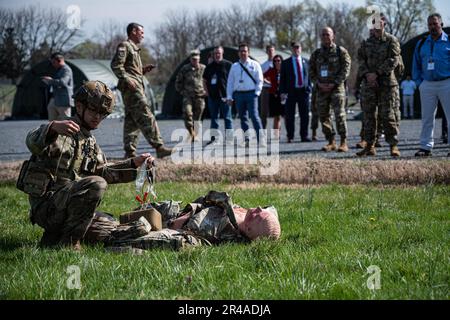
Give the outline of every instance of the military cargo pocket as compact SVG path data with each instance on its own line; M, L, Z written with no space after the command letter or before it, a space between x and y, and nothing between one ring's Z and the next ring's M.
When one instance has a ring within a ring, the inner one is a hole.
M30 195L38 197L42 197L47 191L50 185L53 180L53 176L49 170L41 167L30 161L25 161L22 166L16 186L20 190Z

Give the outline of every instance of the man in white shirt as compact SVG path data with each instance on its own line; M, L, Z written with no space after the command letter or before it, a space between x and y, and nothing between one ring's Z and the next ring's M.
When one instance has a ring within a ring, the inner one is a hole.
M416 86L415 82L411 80L411 76L409 74L406 79L401 83L401 87L403 99L403 117L409 119L414 117L414 93L417 87ZM409 106L409 111L408 109Z
M239 44L239 61L233 64L230 70L227 83L227 103L231 106L234 100L241 122L241 127L246 134L246 140L248 140L247 132L249 128L248 119L248 114L250 117L259 142L259 132L262 128L262 125L258 110L258 98L261 93L263 84L263 76L261 67L259 63L249 58L249 48L247 44Z
M269 81L264 80L263 87L261 95L260 108L260 115L262 122L263 128L266 129L267 124L267 120L269 113L269 89L272 87ZM268 58L265 62L261 64L263 74L273 67L273 59L275 55L275 46L271 45L266 46L266 51Z

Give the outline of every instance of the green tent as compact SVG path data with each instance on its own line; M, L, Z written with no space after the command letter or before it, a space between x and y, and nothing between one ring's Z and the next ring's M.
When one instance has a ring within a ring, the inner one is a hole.
M18 85L12 108L12 119L48 119L46 107L50 99L50 94L49 87L44 84L40 77L47 75L53 76L56 71L52 66L48 59L39 63L26 72ZM74 83L74 91L78 89L85 81L98 80L107 84L113 91L116 97L116 105L115 112L109 117L122 117L124 108L123 101L120 92L117 88L117 78L111 70L109 60L101 60L72 59L66 61L73 71ZM145 80L146 90L150 105L154 108L155 104L153 93L146 78Z

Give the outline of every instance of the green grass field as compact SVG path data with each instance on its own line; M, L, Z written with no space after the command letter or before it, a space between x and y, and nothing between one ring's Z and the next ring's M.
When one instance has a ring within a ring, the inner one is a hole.
M102 247L85 247L80 254L69 250L44 250L37 247L42 231L38 226L32 226L28 221L28 199L11 184L0 184L0 299L175 299L179 298L198 299L449 299L450 271L450 188L446 186L426 186L414 188L387 188L372 186L345 187L340 185L306 188L261 185L255 188L238 188L229 184L195 184L166 182L156 185L160 200L171 199L189 202L211 190L227 191L231 194L234 202L244 207L273 204L278 210L282 228L282 236L278 242L258 241L248 244L229 244L216 247L203 247L178 252L163 250L148 251L143 255L107 253ZM100 209L117 215L134 207L134 184L110 186ZM67 268L73 264L80 268L81 289L69 289L66 284L72 273L67 273ZM368 290L367 279L375 275L367 273L368 266L380 267L380 290Z

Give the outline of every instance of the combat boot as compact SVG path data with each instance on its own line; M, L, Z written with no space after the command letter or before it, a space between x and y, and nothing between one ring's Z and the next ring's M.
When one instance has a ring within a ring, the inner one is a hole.
M196 141L197 136L195 131L194 128L190 128L189 130L190 140L189 138L190 142L192 142Z
M54 246L59 244L59 243L61 236L59 233L53 233L48 231L44 231L43 235L40 241L39 246L42 248L46 248Z
M336 142L334 138L334 137L330 139L328 144L323 147L322 150L322 151L329 152L336 150L337 146L336 147Z
M365 148L367 144L365 140L362 140L356 144L356 148L360 149L364 149Z
M365 148L362 150L356 153L356 155L360 157L367 156L375 156L376 154L376 150L373 144L371 144L367 143Z
M338 152L348 152L349 149L347 143L347 139L345 138L341 138L341 143L337 151Z
M156 148L156 152L157 158L163 158L171 155L173 150L172 148L164 147L166 146L162 145Z
M374 146L378 148L382 147L381 143L379 141L379 137L377 137L375 141L375 142Z
M312 131L312 141L314 142L318 141L317 136L317 131L318 130L314 129Z
M401 155L399 150L397 146L398 145L391 145L390 148L390 152L392 157L400 157L400 155Z

